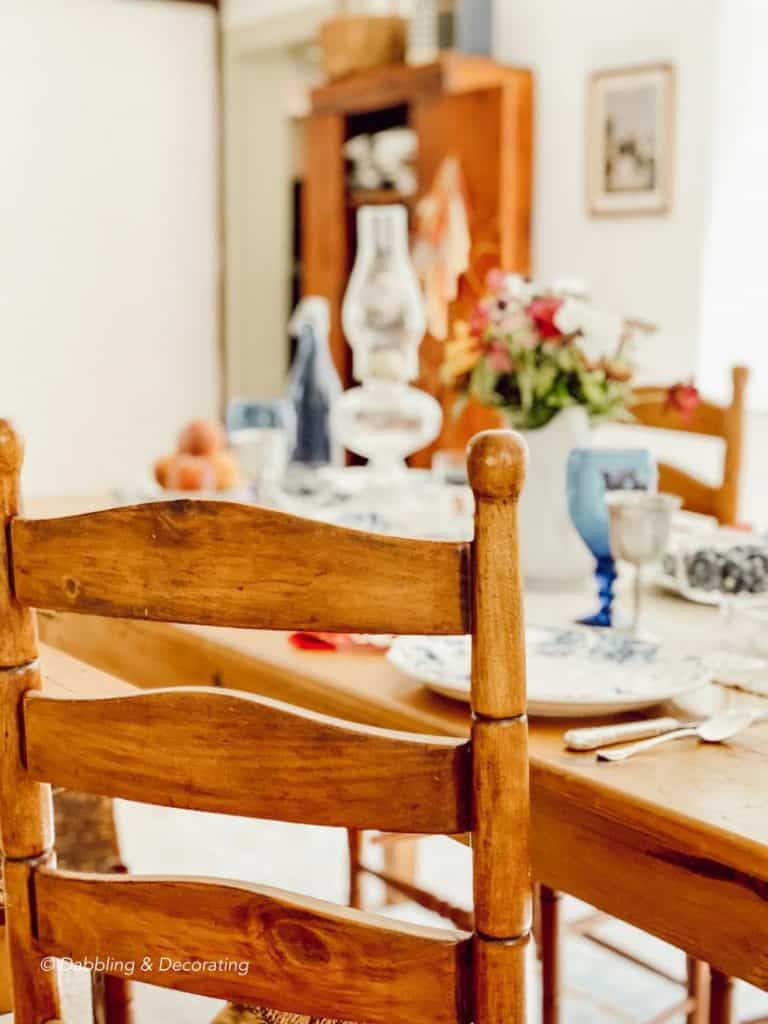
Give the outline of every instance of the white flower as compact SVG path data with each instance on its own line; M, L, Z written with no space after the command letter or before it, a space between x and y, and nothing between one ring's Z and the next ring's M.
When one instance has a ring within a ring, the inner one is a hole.
M504 284L503 289L505 298L527 305L536 294L536 287L519 274L510 273L504 275Z
M560 296L564 298L573 298L583 300L588 300L589 296L588 290L586 284L582 279L571 277L563 277L555 280L552 285L552 291L556 296Z
M568 297L554 316L554 324L565 334L581 333L577 343L590 363L595 364L603 358L613 356L617 349L624 325L623 317L597 309L583 300Z
M583 330L583 325L586 319L588 306L582 299L566 298L554 316L554 325L564 334L572 334Z

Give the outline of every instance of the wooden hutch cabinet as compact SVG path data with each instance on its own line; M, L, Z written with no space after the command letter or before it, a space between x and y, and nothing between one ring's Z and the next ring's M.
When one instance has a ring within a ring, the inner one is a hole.
M331 348L343 382L351 384L350 353L341 330L340 309L355 253L355 208L365 202L405 202L411 209L421 194L429 191L442 160L449 155L459 159L466 185L472 246L470 271L462 279L459 296L451 309L451 318L466 315L480 291L487 270L495 266L527 274L530 268L530 225L532 170L532 73L527 70L502 66L487 58L447 52L432 64L421 66L392 66L336 81L314 90L305 135L305 175L302 215L304 293L327 296L332 310ZM417 134L418 195L405 198L390 189L357 193L348 188L343 144L354 135L407 124ZM443 402L447 416L440 445L459 445L474 431L495 422L488 410L469 407L455 423L448 412L452 400L439 376L443 344L427 335L421 347L421 377L417 383Z

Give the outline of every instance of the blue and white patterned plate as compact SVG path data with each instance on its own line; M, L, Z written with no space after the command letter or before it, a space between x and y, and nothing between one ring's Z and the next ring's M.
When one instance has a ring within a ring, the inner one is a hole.
M542 717L583 717L612 714L649 707L711 683L712 673L701 658L671 652L659 646L615 632L574 627L565 629L529 627L526 631L528 691L528 714ZM388 653L389 660L399 669L443 696L467 702L470 694L471 638L463 636L437 637L410 636L395 639Z

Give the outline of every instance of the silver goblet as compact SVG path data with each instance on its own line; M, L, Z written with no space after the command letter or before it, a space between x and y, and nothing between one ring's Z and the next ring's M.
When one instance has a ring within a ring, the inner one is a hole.
M610 544L613 557L630 563L636 567L634 586L634 610L630 632L638 637L642 594L642 567L662 558L668 546L673 514L680 508L682 501L678 496L637 491L612 491L605 496L609 511Z

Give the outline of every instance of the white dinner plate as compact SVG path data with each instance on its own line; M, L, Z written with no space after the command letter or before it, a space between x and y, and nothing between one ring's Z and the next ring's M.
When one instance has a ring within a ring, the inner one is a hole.
M650 707L711 683L712 673L699 657L669 652L655 644L637 640L620 633L574 626L566 629L529 627L526 631L528 694L528 714L540 717L585 717L613 714ZM466 702L470 699L471 638L464 636L436 637L409 636L395 639L387 656L398 669L442 696Z

